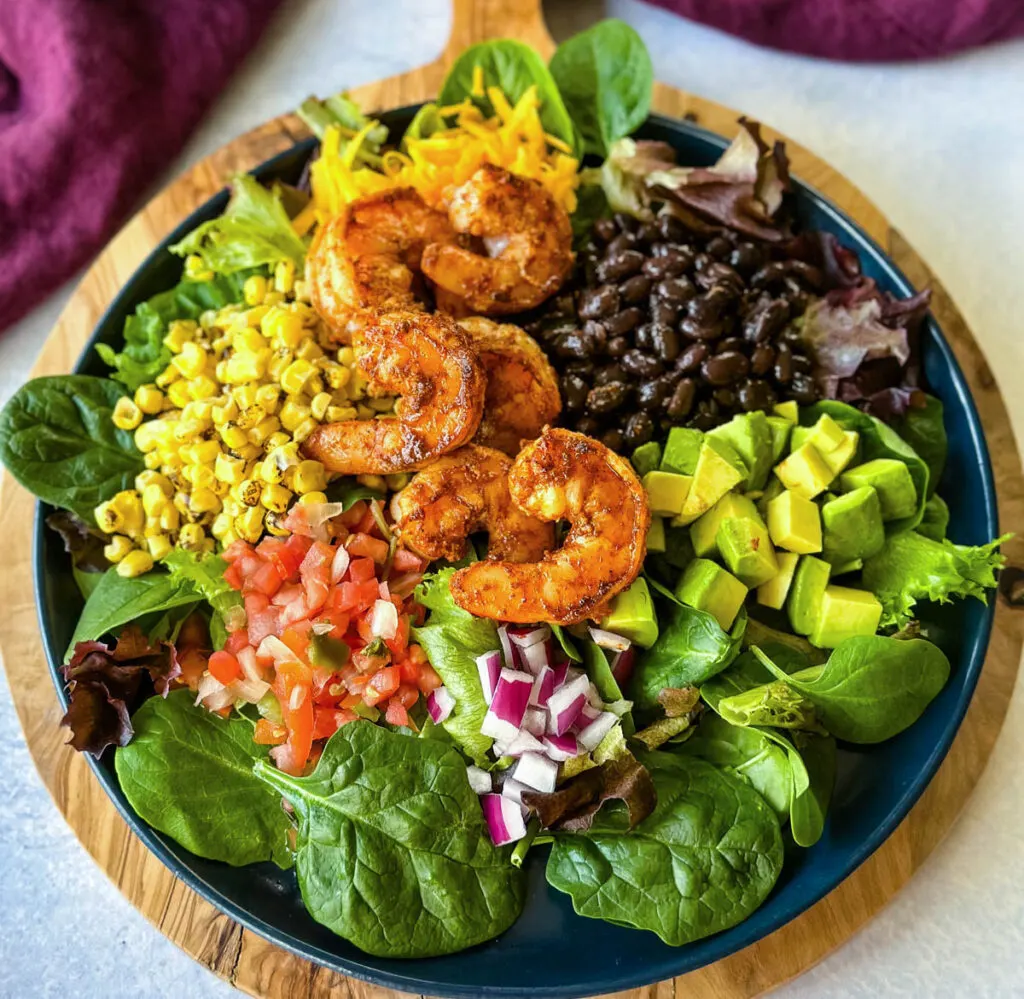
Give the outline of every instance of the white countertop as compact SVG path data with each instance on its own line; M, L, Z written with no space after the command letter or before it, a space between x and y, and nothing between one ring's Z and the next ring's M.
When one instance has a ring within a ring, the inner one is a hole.
M562 37L600 17L603 9L634 24L651 49L658 78L758 117L823 156L866 192L927 260L957 301L992 365L1008 403L1018 439L1024 435L1024 397L1018 387L1024 364L1024 330L1021 271L1024 253L1024 41L922 65L848 66L761 50L631 0L602 3L548 3L554 35ZM824 962L774 994L780 997L1006 997L1024 992L1024 699L1019 685L989 766L957 825L915 879L875 921ZM229 997L231 990L149 926L89 859L48 797L32 765L11 704L4 696L0 700L0 752L6 764L0 828L0 879L7 897L0 911L0 995L121 999ZM399 72L434 58L446 41L449 17L446 0L300 0L286 5L261 45L155 188L247 128L296 106L309 93L325 94ZM66 287L0 339L0 404L23 381L70 290Z

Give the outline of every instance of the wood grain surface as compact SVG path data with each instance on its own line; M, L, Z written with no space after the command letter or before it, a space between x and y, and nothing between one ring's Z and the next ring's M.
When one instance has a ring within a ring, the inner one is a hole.
M12 560L0 583L0 647L17 710L34 761L55 802L90 854L129 899L159 930L214 973L249 994L260 997L386 999L394 994L302 961L238 926L176 880L128 829L80 756L64 745L60 708L47 671L37 627L33 595L22 583L31 572L32 497L6 476L0 494L0 518L7 529ZM652 999L756 996L797 975L847 940L906 884L955 821L984 768L1001 727L1017 673L1022 641L1021 620L1002 604L997 608L991 645L974 699L949 755L921 800L882 848L826 899L769 937L727 959L683 977L620 995L629 999ZM89 270L56 325L34 371L36 375L69 371L105 307L149 252L188 213L223 186L230 174L252 167L308 134L296 117L286 115L236 139L180 177L130 221ZM995 466L1002 529L1024 534L1024 480L1007 412L985 358L956 307L924 263L861 192L815 155L787 139L793 171L858 221L891 255L916 285L933 287L933 310L966 373L984 425ZM490 37L519 37L548 55L554 47L541 18L539 0L456 0L451 40L441 58L425 67L360 88L354 96L368 109L383 109L431 98L454 56L468 43ZM672 116L690 115L707 128L731 137L738 112L659 84L655 92L655 109ZM1019 539L1008 546L1011 558L1021 563L1024 545Z

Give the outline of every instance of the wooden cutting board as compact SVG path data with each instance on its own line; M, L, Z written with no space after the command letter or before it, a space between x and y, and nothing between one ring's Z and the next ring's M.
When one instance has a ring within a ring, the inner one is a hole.
M356 999L388 999L397 995L300 960L237 925L175 879L128 829L81 757L64 745L61 714L40 643L33 596L23 583L31 576L32 497L6 476L0 494L0 519L6 527L11 561L0 582L0 645L14 701L34 761L55 802L93 858L131 901L158 929L211 971L249 994L267 999L348 995ZM954 822L984 768L1001 727L1017 673L1022 643L1022 620L1001 604L997 609L991 645L974 699L949 755L921 800L882 848L827 898L768 938L710 967L622 996L736 999L758 995L800 974L846 940L880 910L914 874ZM150 251L185 216L223 186L229 175L252 167L309 134L298 119L291 115L278 118L229 143L169 186L129 222L89 270L58 321L33 372L37 375L69 371L104 309ZM932 309L966 373L982 419L995 466L1001 527L1024 536L1024 480L1007 412L987 362L955 305L918 255L857 188L812 153L786 139L793 170L860 223L890 254L915 285L933 288ZM454 0L453 29L443 56L427 66L358 89L354 95L366 109L383 109L431 99L455 56L468 44L490 37L518 37L548 56L554 47L542 19L539 0ZM655 88L655 109L670 116L692 116L702 125L729 137L735 133L738 112L660 84ZM1024 542L1017 540L1007 547L1016 563L1024 562Z

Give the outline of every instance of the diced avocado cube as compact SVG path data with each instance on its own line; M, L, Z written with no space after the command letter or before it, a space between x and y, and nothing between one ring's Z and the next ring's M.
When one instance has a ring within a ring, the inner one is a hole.
M758 515L756 518L746 517L729 517L722 520L717 535L717 544L723 560L732 573L750 588L759 586L777 574L778 568L775 551L770 541L768 531Z
M747 488L755 490L762 489L767 480L773 463L773 440L771 427L765 414L759 411L735 415L730 422L708 431L707 440L727 442L738 454L746 470Z
M882 613L882 605L872 593L847 587L828 585L820 600L817 620L809 636L810 643L820 648L833 648L847 638L872 635L876 633Z
M701 448L691 485L680 513L672 522L673 526L687 526L708 510L720 499L743 481L743 475L730 460L722 456L719 447L706 440Z
M881 551L885 544L885 533L878 493L871 486L863 486L824 504L821 513L823 528L823 558L833 565L840 565L855 559L869 558Z
M662 517L656 515L651 517L651 523L647 534L646 545L648 552L656 552L660 553L666 551L666 534L664 521Z
M757 507L763 518L767 517L768 504L775 498L784 492L785 488L776 476L772 476L763 492L757 501Z
M795 553L787 551L777 551L776 556L778 567L777 574L757 588L757 600L759 604L774 609L781 610L784 605L792 583L800 556Z
M795 451L805 444L810 436L812 428L798 425L792 428L790 443L790 450Z
M785 417L771 416L767 418L772 437L772 465L780 460L785 452L789 441L792 425Z
M786 490L769 502L767 509L767 520L770 537L774 544L791 552L802 554L810 554L822 551L822 534L821 521L817 505L812 501L791 490Z
M627 638L631 641L645 648L651 647L657 639L659 632L656 613L647 583L643 578L637 578L627 589L621 592L612 600L609 612L600 622L601 628Z
M652 514L664 516L675 516L680 513L692 483L692 476L654 470L646 474L641 481L648 497L648 503Z
M637 474L641 478L649 472L658 469L661 461L662 451L661 445L655 441L651 441L636 448L633 452L630 460Z
M856 455L859 441L859 434L855 431L844 431L844 442L828 453L823 453L822 457L834 476L839 474L852 462Z
M716 557L719 553L716 539L719 527L725 518L734 517L749 517L762 522L755 505L749 498L740 493L730 492L723 497L706 513L690 526L690 535L695 554L699 557Z
M669 432L660 461L660 470L690 475L694 474L704 436L703 432L696 429L672 427Z
M800 557L786 606L791 625L797 634L808 635L817 622L820 602L830 577L830 567L828 563L809 555L805 555Z
M705 611L714 616L724 631L730 629L747 595L747 588L733 575L713 561L699 558L690 563L676 587L675 594L680 601L696 609Z
M785 460L775 466L775 474L786 487L807 499L812 499L825 490L834 477L816 448L811 443L804 443L790 454Z
M824 454L833 450L843 444L845 431L840 425L827 414L823 414L810 430L807 440L814 445L820 453Z
M774 405L772 410L773 414L783 418L793 425L799 424L799 408L797 403L791 399Z
M844 563L833 566L830 578L835 578L838 576L862 570L864 564L863 559L857 558Z
M912 516L917 509L917 492L907 465L896 459L878 458L857 466L844 473L840 481L844 492L849 492L864 486L871 486L877 491L881 506L882 517L885 522Z

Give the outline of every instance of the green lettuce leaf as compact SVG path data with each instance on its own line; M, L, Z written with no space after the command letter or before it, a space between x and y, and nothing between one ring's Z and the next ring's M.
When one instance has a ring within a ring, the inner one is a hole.
M221 557L212 554L199 559L182 548L176 548L162 560L173 578L187 580L212 608L210 627L215 649L222 648L228 634L223 619L232 608L241 607L243 603L241 594L230 586L223 576L229 564Z
M865 561L862 576L863 585L879 599L883 607L881 626L903 626L913 617L913 608L919 599L944 603L954 597L974 597L985 603L987 590L997 587L997 573L1006 560L996 549L1012 535L1006 534L982 546L956 545L948 540L936 541L915 532L903 532L889 538L885 548L877 555Z

